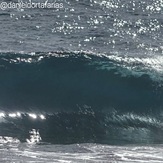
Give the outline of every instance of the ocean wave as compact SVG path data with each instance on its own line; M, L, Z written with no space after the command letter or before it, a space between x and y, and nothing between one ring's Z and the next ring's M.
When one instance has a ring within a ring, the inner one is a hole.
M162 109L163 105L162 72L162 61L161 56L156 56L152 58L140 58L136 57L100 54L96 54L88 52L57 52L41 53L26 54L2 53L0 56L0 122L1 129L0 134L3 137L15 138L23 142L36 142L30 139L30 133L35 130L36 136L40 136L37 142L64 143L88 143L86 142L116 144L117 140L122 143L142 143L147 142L155 143L163 141L160 136L162 133Z

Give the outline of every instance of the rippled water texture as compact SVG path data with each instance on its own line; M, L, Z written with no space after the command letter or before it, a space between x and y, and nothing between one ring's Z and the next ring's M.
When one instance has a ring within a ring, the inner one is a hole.
M2 39L0 41L1 47L0 51L8 51L21 52L19 51L32 52L66 50L74 51L77 50L85 50L96 52L108 53L112 52L124 55L144 55L162 54L162 20L162 10L163 4L162 0L144 0L140 1L126 0L110 0L106 1L100 0L93 0L77 1L62 0L64 5L63 9L23 9L19 10L13 9L9 9L4 11L0 10L0 19L2 22L0 31Z

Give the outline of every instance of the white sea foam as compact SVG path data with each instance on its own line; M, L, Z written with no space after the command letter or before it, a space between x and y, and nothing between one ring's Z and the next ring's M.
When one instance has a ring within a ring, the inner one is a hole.
M123 146L114 146L95 144L84 144L62 145L43 145L31 144L29 145L25 143L17 143L17 145L13 144L8 145L4 147L2 145L0 148L0 161L4 162L20 162L20 160L23 162L51 162L62 163L60 162L69 163L73 163L77 162L81 163L104 162L102 163L121 162L130 162L128 163L136 162L140 162L144 163L148 162L153 163L159 162L163 162L163 158L162 145L141 146L133 145L127 146L129 145Z

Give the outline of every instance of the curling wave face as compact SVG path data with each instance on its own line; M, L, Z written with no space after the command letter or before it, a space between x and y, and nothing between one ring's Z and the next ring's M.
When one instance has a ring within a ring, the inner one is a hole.
M1 128L0 135L4 138L16 138L20 141L35 142L64 143L106 143L110 144L129 143L156 143L163 142L162 136L162 125L163 89L162 84L163 80L162 75L162 66L161 57L157 56L153 58L143 58L115 55L94 54L83 52L50 52L48 53L34 53L26 54L2 53L0 56L0 105L1 110L0 115L0 124ZM36 139L31 136L31 134L36 136Z

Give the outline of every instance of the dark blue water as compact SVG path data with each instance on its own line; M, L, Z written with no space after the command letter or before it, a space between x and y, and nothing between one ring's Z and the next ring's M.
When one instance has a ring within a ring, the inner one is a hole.
M3 140L8 141L7 137L11 137L22 142L35 142L57 144L96 143L114 145L163 143L163 61L163 44L162 40L163 30L163 12L162 14L163 2L160 0L145 0L141 1L125 0L111 0L105 1L101 0L67 1L62 1L64 7L61 9L12 9L0 10L0 88L0 136L2 136ZM33 140L31 135L39 136L37 140Z
M24 142L30 136L28 132L35 128L41 136L43 142L67 144L72 143L101 143L112 144L135 143L161 143L163 140L161 136L163 132L162 127L162 120L163 94L161 72L157 72L151 69L150 74L146 65L131 57L127 60L134 60L134 63L124 63L125 58L118 59L111 55L106 56L104 55L99 56L82 52L78 53L66 52L45 53L27 54L10 53L2 53L0 57L0 73L1 77L0 82L0 96L1 118L2 118L0 135L5 136L10 136L15 137ZM141 134L138 138L136 134Z

